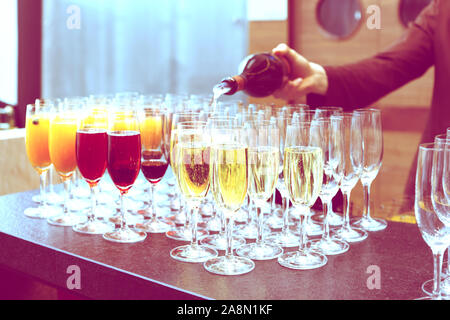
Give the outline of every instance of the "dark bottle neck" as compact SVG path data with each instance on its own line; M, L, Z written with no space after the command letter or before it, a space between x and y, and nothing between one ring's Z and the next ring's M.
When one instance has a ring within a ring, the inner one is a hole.
M229 91L224 94L229 95L233 95L240 91L244 90L246 85L246 78L241 75L238 76L230 77L223 80L222 83L223 84L228 88L229 88Z

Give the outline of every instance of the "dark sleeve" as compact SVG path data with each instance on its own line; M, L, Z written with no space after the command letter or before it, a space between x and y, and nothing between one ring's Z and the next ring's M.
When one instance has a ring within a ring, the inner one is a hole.
M434 63L433 35L435 28L437 9L436 1L433 1L419 16L399 40L386 50L370 58L350 64L339 66L324 66L328 77L329 87L326 95L308 94L308 104L312 106L341 106L348 110L365 107L375 102L386 95L413 80L423 75Z

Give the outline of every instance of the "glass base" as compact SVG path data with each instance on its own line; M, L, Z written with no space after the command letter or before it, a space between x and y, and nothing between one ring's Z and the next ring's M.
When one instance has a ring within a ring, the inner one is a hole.
M193 263L200 263L205 262L218 256L218 252L216 250L206 246L194 245L188 245L175 248L170 252L170 256L174 259L179 261Z
M84 234L90 234L95 235L102 234L113 231L115 227L112 223L109 223L105 221L97 220L93 220L95 221L88 221L84 223L78 224L73 226L73 230L76 232Z
M108 233L103 234L103 238L108 241L119 243L134 243L143 241L147 238L147 234L146 233L141 231L136 231L131 229L125 228L127 229L117 229L111 232L106 232Z
M328 261L325 255L309 250L305 251L299 251L286 253L282 255L278 258L278 263L284 267L292 269L301 270L310 270L319 268L326 265Z
M441 295L446 298L450 300L450 277L447 277L441 281ZM422 291L426 294L430 296L432 296L433 286L433 281L432 279L423 283L422 287ZM445 276L444 273L443 276Z
M277 244L279 246L287 248L298 247L300 239L299 240L299 235L294 233L295 232L288 231L287 232L283 232L273 233L270 234L265 237L266 241Z
M253 240L257 238L257 227L256 223L250 223L252 224L238 225L234 228L234 232L236 236L243 237L249 240ZM266 234L270 233L272 231L266 226L264 227L263 228L263 233Z
M87 218L73 213L66 213L68 214L63 214L51 217L47 219L47 222L52 225L56 226L65 227L71 227L77 224L84 222Z
M225 235L221 234L216 234L214 235L208 236L201 239L200 243L203 245L211 247L217 250L222 250L222 251L226 250L227 244L227 240ZM240 247L241 246L246 244L246 240L244 238L240 237L233 237L232 242L232 248L235 249Z
M142 222L144 219L142 216L134 215L127 213L125 215L125 219L126 223L129 227L133 227L138 223ZM116 225L121 225L122 223L122 218L120 214L115 214L115 215L111 217L107 220L110 220L108 221Z
M248 273L252 271L255 267L255 263L251 260L246 258L233 256L229 257L225 256L221 256L207 261L204 264L204 268L208 271L214 274L222 275L227 276L240 275Z
M169 222L165 222L158 218L153 220L153 219L149 221L144 223L140 223L136 224L135 228L138 230L150 233L156 233L154 234L162 233L166 233L166 232L171 230L174 226L174 224Z
M213 218L207 221L206 225L207 229L208 230L212 232L220 232L222 229L222 223L220 219L216 217L217 218Z
M173 240L180 241L188 241L188 242L192 240L192 230L183 226L182 227L178 227L174 228L173 229L166 232L166 237L167 237ZM198 238L201 238L208 235L210 234L204 229L197 229L197 234Z
M48 206L44 208L40 207L36 208L29 208L25 210L24 209L24 214L28 217L34 219L47 219L54 216L58 215L62 213L62 208Z
M328 215L328 217L327 217L329 225L335 227L344 225L343 224L343 220L342 216L338 214L333 211L331 211ZM316 223L320 223L323 224L324 222L324 217L323 213L317 213L312 216L312 220L316 222Z
M259 244L253 243L242 246L236 250L237 255L254 260L270 260L278 258L279 256L283 254L283 250L280 246L263 242Z
M336 239L337 238L315 240L310 241L311 249L312 249L328 256L329 255L337 255L342 254L348 251L349 249L349 244L344 241Z
M353 219L351 222L352 227L358 228L361 229L368 231L373 232L381 231L387 228L387 223L385 220L372 218L362 217L363 218Z
M333 233L336 237L345 241L349 243L354 243L363 241L368 238L368 233L361 229L354 228L348 227L350 228L341 228L337 230Z

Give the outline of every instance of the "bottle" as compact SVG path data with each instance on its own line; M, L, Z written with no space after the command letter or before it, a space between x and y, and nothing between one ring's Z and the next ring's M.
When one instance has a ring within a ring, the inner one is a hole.
M217 90L221 90L223 94L232 95L240 91L244 91L248 95L255 97L266 97L271 95L284 84L287 79L290 72L290 66L286 59L267 53L256 54L251 55L244 59L239 68L239 75L225 79L216 86Z

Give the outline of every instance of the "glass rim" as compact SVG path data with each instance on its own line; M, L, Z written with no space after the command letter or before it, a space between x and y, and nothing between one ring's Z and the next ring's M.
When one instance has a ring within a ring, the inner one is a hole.
M436 143L432 142L433 143L423 143L419 145L419 151L420 149L425 150L429 150L440 151L444 150L443 148L438 146Z

